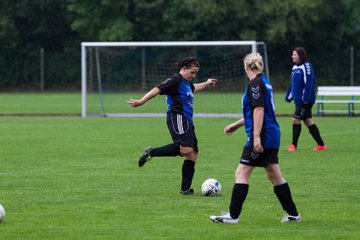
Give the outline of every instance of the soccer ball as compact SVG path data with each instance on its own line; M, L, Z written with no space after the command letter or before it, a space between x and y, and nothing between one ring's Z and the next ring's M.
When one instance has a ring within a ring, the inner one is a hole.
M5 216L5 211L4 207L0 204L0 223L4 220Z
M219 194L220 194L221 190L221 186L220 182L215 179L211 178L204 181L201 187L201 191L204 196L215 196Z

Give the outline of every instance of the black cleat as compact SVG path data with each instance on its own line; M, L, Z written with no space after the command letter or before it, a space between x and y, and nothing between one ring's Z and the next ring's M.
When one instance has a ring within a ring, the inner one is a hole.
M153 158L151 158L149 153L152 149L152 147L148 147L140 157L138 161L138 166L141 167L148 161L149 161Z
M180 194L185 195L193 195L194 193L194 191L191 187L190 189L183 191L184 190L180 190Z

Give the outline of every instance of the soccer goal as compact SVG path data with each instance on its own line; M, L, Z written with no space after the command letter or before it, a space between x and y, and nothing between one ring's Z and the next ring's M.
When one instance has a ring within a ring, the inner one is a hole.
M126 100L130 98L139 99L148 91L163 81L172 74L179 71L175 65L178 60L184 57L193 56L199 60L201 66L195 82L202 82L211 77L218 78L218 85L196 94L194 100L194 114L198 116L216 117L227 116L234 117L241 116L241 97L248 81L243 68L243 59L246 54L253 52L259 52L264 58L266 74L269 78L266 46L263 42L251 41L187 41L185 42L85 42L81 43L82 87L82 117L94 116L115 117L129 117L138 116L151 117L164 116L167 108L166 101L166 96L159 95L142 106L137 108L130 107Z

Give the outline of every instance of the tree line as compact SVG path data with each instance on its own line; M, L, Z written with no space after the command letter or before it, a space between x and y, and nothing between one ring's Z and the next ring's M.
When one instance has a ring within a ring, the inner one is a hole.
M44 50L45 90L79 90L81 77L80 64L80 42L103 41L199 41L254 40L266 42L267 46L271 78L275 86L284 87L288 84L289 75L292 64L290 56L293 48L297 46L305 47L314 66L319 84L330 85L350 85L350 47L354 48L354 72L355 86L360 84L360 42L360 1L354 0L228 0L113 0L48 0L1 0L0 8L0 90L38 90L40 85L40 49Z

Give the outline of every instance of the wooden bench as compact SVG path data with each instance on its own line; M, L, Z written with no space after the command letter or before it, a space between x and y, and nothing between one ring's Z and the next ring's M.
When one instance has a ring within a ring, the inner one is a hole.
M317 108L317 116L324 115L325 111L324 106L324 104L347 104L347 110L326 110L326 112L347 112L349 117L350 116L354 116L355 114L355 109L354 107L355 103L360 103L360 100L355 100L355 96L360 96L360 87L358 86L346 86L348 87L340 86L319 86L317 90L317 95L321 98L318 100L316 100ZM349 97L349 99L335 99L331 100L329 99L325 100L326 96Z

